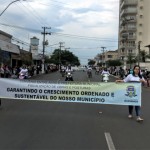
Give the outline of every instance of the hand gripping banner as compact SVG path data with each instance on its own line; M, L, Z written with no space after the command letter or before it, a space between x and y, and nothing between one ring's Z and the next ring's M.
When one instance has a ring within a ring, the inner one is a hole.
M139 83L120 83L110 82L106 83L96 82L57 82L42 80L26 80L10 79L0 78L0 98L8 99L25 100L32 100L49 101L70 102L90 103L97 104L105 104L124 105L128 105L141 106L141 84Z

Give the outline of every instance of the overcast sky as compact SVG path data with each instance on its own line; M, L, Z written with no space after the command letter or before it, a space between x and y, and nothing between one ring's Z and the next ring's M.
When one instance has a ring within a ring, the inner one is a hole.
M52 35L46 35L49 45L46 49L46 54L53 53L54 49L59 48L59 42L63 42L63 47L62 49L66 48L78 57L81 63L85 65L88 61L88 59L93 59L97 54L102 53L102 47L106 47L105 51L106 50L116 50L118 47L118 32L119 0L25 0L27 1L20 0L10 5L6 11L0 17L0 29L10 34L15 38L19 39L26 43L30 43L30 39L34 36L40 39L39 52L42 52L42 46L43 35L40 33L43 31L43 27L51 27L51 29L46 29L47 32L52 32ZM0 12L1 12L14 0L0 0ZM25 48L25 44L18 43L20 46Z

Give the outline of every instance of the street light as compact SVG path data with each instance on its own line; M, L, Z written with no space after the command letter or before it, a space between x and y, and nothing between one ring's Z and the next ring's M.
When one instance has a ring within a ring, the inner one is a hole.
M2 16L2 15L7 9L10 5L18 1L19 1L21 0L16 0L14 1L13 1L9 4L8 5L1 13L0 16ZM22 0L25 1L27 0Z

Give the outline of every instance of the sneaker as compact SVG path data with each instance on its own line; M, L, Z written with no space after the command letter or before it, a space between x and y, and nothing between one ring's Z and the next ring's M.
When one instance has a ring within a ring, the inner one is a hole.
M142 117L137 117L137 122L140 122L144 120L145 119L140 118Z
M131 115L128 115L129 120L130 119L134 117L130 114Z

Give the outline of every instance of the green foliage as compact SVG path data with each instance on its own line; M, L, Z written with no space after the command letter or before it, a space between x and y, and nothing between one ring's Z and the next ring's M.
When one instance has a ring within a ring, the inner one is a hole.
M57 65L60 64L65 65L72 64L70 65L75 65L79 66L80 64L80 62L77 56L76 56L71 52L67 50L61 50L60 52L60 49L55 49L49 61L49 62L53 63Z
M146 60L146 58L150 58L150 56L143 50L141 51L140 52L140 61L145 62Z
M130 65L130 69L132 65L133 64L137 62L137 58L131 54L130 53L127 57L127 65L128 63Z
M121 66L122 64L120 60L108 60L106 63L108 67L115 66Z
M95 61L93 60L88 60L88 65L94 65L95 63Z

